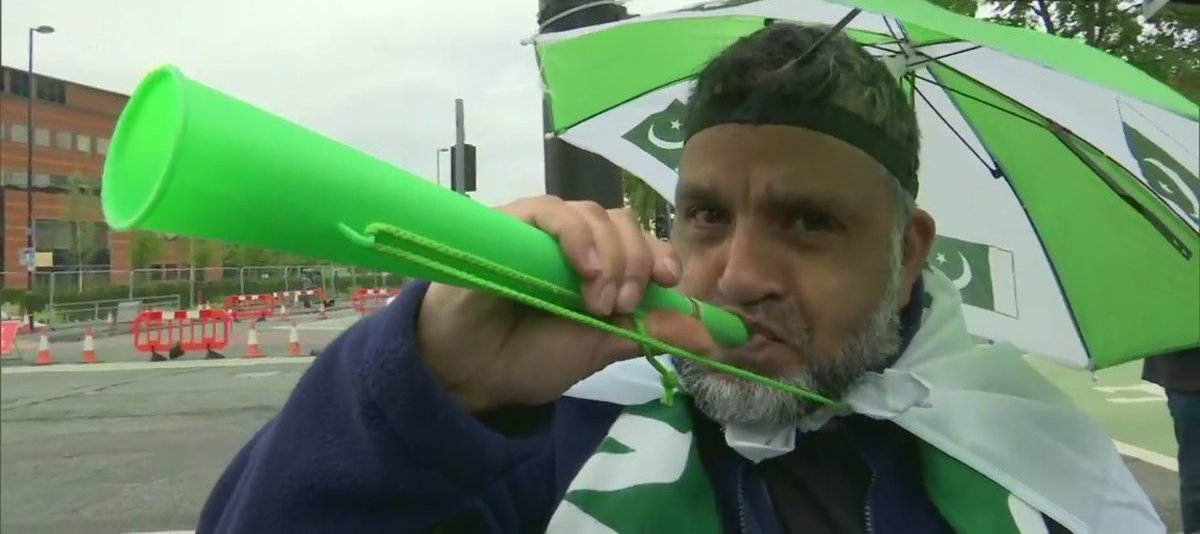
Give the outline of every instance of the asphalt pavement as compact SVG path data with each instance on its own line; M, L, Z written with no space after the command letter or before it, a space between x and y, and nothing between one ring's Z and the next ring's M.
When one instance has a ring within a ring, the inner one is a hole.
M103 364L76 364L80 342L53 343L52 350L59 364L46 366L6 365L0 373L0 531L9 534L137 533L192 530L211 487L238 448L279 409L312 358L288 356L287 345L290 323L270 322L257 324L259 339L267 358L243 358L244 344L224 351L227 359L203 361L203 354L189 354L175 361L151 362L133 350L129 335L97 340L96 350ZM1136 477L1154 501L1172 533L1179 531L1178 481L1169 424L1159 392L1136 379L1136 368L1114 369L1092 377L1052 366L1037 366L1110 429ZM304 350L319 350L357 318L345 315L325 320L296 323ZM233 337L247 334L247 324L240 324Z
M249 360L112 364L117 370L104 370L105 364L86 366L74 371L29 367L37 372L15 373L9 367L0 379L0 467L0 530L7 534L47 534L156 532L194 529L204 499L232 456L281 406L312 358L266 358Z

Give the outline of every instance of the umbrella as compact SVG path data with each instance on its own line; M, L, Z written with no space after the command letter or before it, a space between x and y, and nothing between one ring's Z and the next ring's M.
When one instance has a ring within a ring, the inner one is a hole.
M883 61L910 95L923 133L918 204L934 216L940 229L929 262L952 279L962 295L967 326L974 336L1012 342L1027 351L1081 369L1097 369L1200 344L1200 181L1197 177L1200 112L1192 102L1123 61L1076 41L964 17L920 0L729 0L574 30L535 36L533 40L550 107L553 136L602 156L639 177L665 197L672 199L682 145L681 118L692 78L707 60L738 38L777 20L835 25Z

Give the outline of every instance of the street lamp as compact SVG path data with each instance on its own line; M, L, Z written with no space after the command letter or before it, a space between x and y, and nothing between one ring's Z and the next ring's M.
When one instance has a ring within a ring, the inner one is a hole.
M36 78L33 68L33 46L35 33L49 34L54 32L54 28L46 25L29 28L28 37L29 41L28 50L28 64L27 139L27 182L26 186L27 194L27 249L34 251L27 267L27 291L32 291L36 266L36 251L34 243L33 194L33 147L35 139L35 129L33 123L33 105L36 94Z
M435 158L436 178L436 183L441 187L440 178L441 172L440 157L442 153L450 152L450 148L440 148L436 150Z

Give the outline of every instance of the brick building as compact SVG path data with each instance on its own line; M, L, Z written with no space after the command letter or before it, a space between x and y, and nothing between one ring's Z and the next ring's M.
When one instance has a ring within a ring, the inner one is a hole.
M3 288L26 287L27 270L20 262L20 251L26 247L27 193L31 181L27 175L27 144L33 141L33 211L39 272L87 270L92 271L110 270L108 283L127 283L131 263L131 236L126 233L111 232L103 222L99 200L103 165L116 120L129 98L125 95L38 74L33 109L33 131L28 127L29 77L26 71L3 66L0 70L0 174L3 188L3 240L0 244L0 256L3 260ZM162 264L174 266L183 264L175 247L163 247ZM34 279L39 286L43 277Z

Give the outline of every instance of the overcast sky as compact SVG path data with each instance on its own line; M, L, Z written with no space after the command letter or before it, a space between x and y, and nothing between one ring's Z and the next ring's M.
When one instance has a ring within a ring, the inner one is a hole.
M36 36L34 71L128 94L145 73L163 63L175 63L189 76L433 180L436 149L453 143L454 98L465 98L468 141L478 145L479 201L493 205L544 191L539 87L532 48L519 44L536 30L537 0L104 0L4 0L0 8L0 49L3 65L25 69L27 62L27 28L43 24L55 27L56 33ZM638 0L627 5L633 13L648 13L695 3L691 0ZM448 181L449 161L443 154L443 184Z

